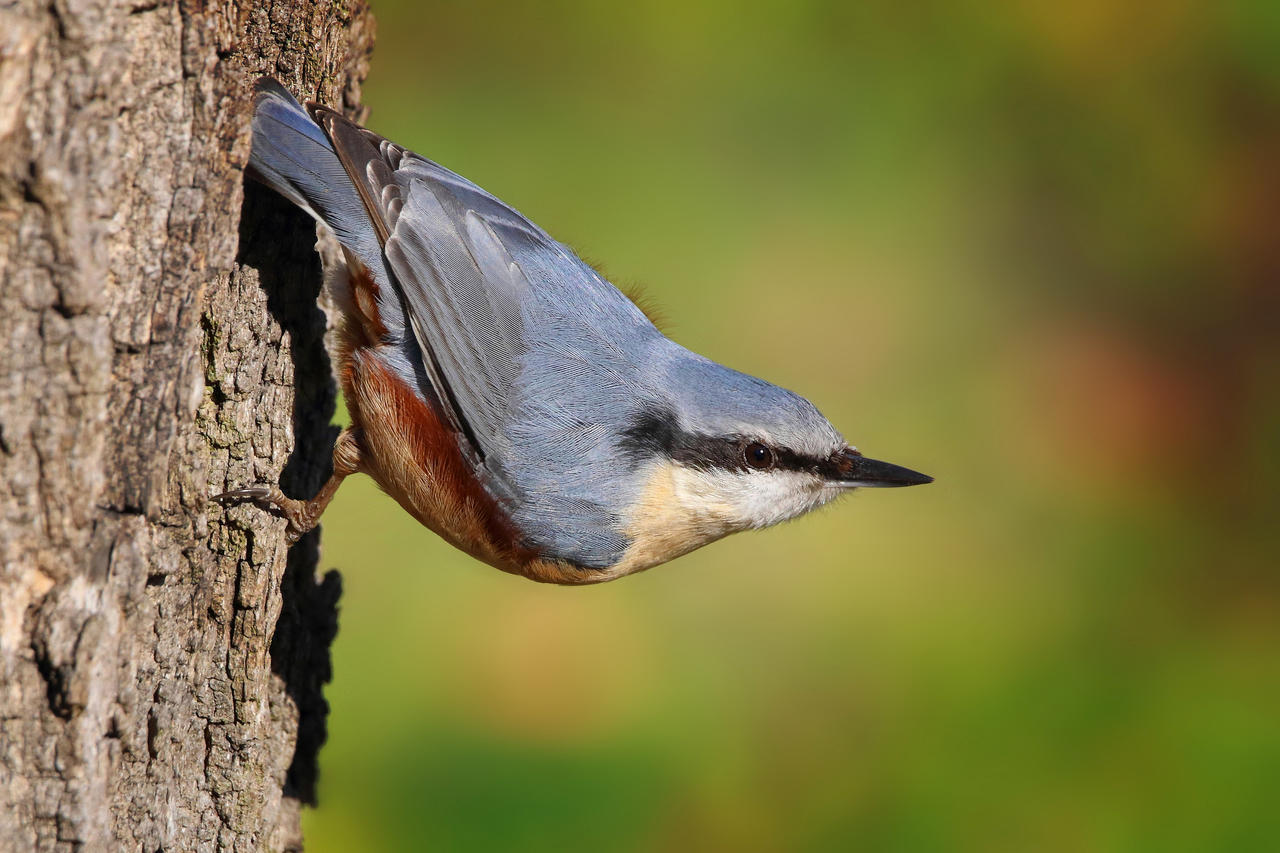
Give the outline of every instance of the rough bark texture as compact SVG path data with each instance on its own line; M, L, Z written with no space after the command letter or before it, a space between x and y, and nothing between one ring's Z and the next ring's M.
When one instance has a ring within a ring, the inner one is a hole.
M319 276L309 221L264 191L244 186L250 85L258 73L274 73L294 90L355 113L372 40L372 18L360 0L299 0L262 4L191 0L0 0L0 850L136 850L287 849L299 847L298 806L312 797L316 751L324 738L323 698L339 583L336 572L317 579L315 534L288 550L282 521L255 507L220 508L207 497L230 487L279 480L288 494L309 497L327 474L334 389L323 347L324 315L315 307Z

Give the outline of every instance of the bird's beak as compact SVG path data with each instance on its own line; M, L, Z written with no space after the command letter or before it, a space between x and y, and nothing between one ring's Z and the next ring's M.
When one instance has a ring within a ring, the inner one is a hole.
M856 451L849 449L835 456L840 475L833 480L833 485L849 488L860 487L901 487L925 484L933 482L933 477L893 464L863 457Z

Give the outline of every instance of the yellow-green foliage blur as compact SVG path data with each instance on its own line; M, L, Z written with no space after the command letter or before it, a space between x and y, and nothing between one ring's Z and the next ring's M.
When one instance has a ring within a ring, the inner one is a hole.
M809 396L862 451L936 476L927 488L864 492L782 528L732 537L656 570L597 588L555 589L502 574L449 549L361 476L347 482L324 521L324 561L345 578L317 810L305 817L309 851L1259 851L1280 849L1280 34L1276 2L680 2L383 3L369 88L369 126L492 190L624 284L641 284L684 346Z

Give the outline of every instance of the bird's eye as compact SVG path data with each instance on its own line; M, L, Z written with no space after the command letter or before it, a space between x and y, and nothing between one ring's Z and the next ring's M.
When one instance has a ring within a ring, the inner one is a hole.
M746 464L750 467L759 470L766 470L773 467L775 460L773 451L767 446L760 442L752 442L745 447L743 451Z

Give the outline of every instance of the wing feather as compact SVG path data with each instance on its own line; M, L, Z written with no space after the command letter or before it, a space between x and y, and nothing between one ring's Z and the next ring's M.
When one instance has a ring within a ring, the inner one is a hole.
M505 204L459 176L388 141L323 107L309 104L313 116L324 129L370 213L404 305L413 334L426 357L426 372L438 395L453 411L446 413L481 458L507 450L505 423L510 414L513 387L527 352L522 307L531 284L505 241L512 240L560 249L552 239Z
M395 227L385 246L388 260L400 283L417 338L430 343L455 400L484 453L500 452L506 445L504 426L515 382L527 347L524 342L520 302L529 285L519 267L475 213L456 221L445 208L433 187L417 181L409 189Z
M487 472L489 490L502 497L515 525L533 546L583 565L610 566L628 545L616 508L634 503L634 480L617 477L611 422L625 422L645 401L636 395L639 374L663 369L673 347L634 304L571 251L499 199L439 165L406 150L324 108L311 105L312 115L329 136L377 231L390 276L432 391L479 469Z

